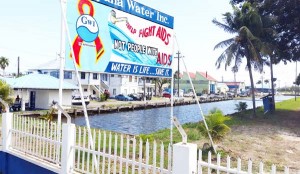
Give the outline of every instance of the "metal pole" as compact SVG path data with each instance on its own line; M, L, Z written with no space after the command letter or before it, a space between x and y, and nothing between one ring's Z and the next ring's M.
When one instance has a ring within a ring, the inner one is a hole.
M177 94L178 92L178 98L179 96L179 89L180 91L179 84L179 80L180 68L180 64L179 66L180 62L180 52L177 52L178 58L177 56L178 60L178 64L177 77L177 81L178 85L177 83L178 88L176 89L178 89Z
M20 73L20 57L18 55L18 62L17 73L17 77L19 77Z
M146 77L143 77L144 81L143 80L144 89L143 93L144 91L144 101L146 104L146 91L145 93L146 89Z
M64 68L65 44L65 39L66 29L64 23L64 18L62 13L61 18L61 35L60 46L60 50L59 59L60 63L59 82L59 96L58 103L61 107L63 105L62 98L63 92L62 92L64 73ZM60 141L61 135L61 119L62 111L58 109L57 128L57 140ZM61 0L61 5L64 11L65 9L66 11L67 0ZM59 151L57 151L56 158L58 161L60 155Z
M295 86L294 91L295 89L295 102L297 100L296 97L296 92L297 84L296 86L297 74L297 60L296 62L296 68L295 81Z

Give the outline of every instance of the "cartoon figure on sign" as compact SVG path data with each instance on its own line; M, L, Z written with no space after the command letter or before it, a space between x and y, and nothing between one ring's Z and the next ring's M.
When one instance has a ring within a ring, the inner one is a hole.
M111 10L109 18L109 21L114 24L116 24L118 22L126 21L127 24L128 20L127 17L119 17L117 18L116 16L116 12L113 10Z
M91 43L95 42L94 43L94 45L96 53L96 62L98 62L104 52L104 47L102 42L99 36L98 37L99 31L99 27L96 20L94 18L94 9L93 5L90 0L80 0L78 3L78 8L80 15L77 20L76 25L76 30L78 35L76 37L73 43L73 47L76 64L80 67L80 54L81 48L84 42ZM88 7L89 11L87 14L84 10Z

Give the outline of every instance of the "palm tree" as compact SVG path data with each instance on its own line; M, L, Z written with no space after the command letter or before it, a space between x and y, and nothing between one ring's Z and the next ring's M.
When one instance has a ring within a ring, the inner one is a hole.
M8 58L1 56L0 59L0 67L3 71L3 75L4 75L5 69L9 64L9 62Z
M216 45L214 49L220 48L227 47L223 53L219 57L216 62L216 67L219 68L224 61L225 65L225 71L233 62L233 67L238 68L241 64L243 59L246 58L246 69L248 70L250 79L252 92L253 112L253 117L257 116L256 115L256 110L254 90L254 85L253 78L252 69L257 70L261 72L263 69L264 61L261 56L261 51L263 44L260 39L256 37L253 33L259 33L262 26L260 18L256 10L252 7L250 3L244 3L241 9L239 9L233 6L233 10L234 10L232 14L228 12L224 14L224 20L225 24L219 22L214 18L213 23L223 29L224 31L232 34L236 34L236 36L227 40L222 41Z
M230 120L230 117L225 117L221 110L217 109L212 109L207 116L205 116L208 128L208 130L206 128L202 120L197 127L199 131L205 138L209 138L209 136L207 133L207 131L209 132L214 142L220 142L230 130L230 127L226 125L226 121Z

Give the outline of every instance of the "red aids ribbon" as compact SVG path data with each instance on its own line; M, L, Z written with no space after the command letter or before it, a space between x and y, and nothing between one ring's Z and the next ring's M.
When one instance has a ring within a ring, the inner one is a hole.
M93 5L90 0L79 0L78 4L78 8L80 15L83 15L88 14L89 16L93 17L94 13L94 9ZM76 64L80 67L80 54L81 48L83 44L84 41L78 34L74 40L72 48L73 46L73 48L75 59ZM96 62L98 62L104 52L104 47L102 42L99 36L92 42L94 42L96 50ZM85 13L84 10L84 6L88 7L89 11L89 13ZM72 57L72 54L70 54L70 57Z

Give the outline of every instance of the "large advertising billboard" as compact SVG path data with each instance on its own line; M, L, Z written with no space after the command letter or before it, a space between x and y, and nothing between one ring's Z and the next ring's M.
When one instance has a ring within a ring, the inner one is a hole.
M65 69L74 69L73 56L77 67L82 71L111 73L140 75L147 76L172 77L172 71L171 67L173 58L173 28L174 18L166 14L143 5L132 0L99 0L95 1L85 0L69 0L67 6L67 22L71 39L73 39L71 44L67 43ZM72 47L74 51L74 57L72 54Z

